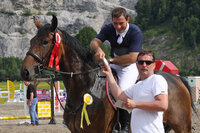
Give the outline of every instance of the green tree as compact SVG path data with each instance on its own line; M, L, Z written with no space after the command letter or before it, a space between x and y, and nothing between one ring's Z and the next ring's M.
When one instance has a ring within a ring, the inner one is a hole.
M22 59L14 57L3 57L5 58L0 58L0 81L6 81L7 78L10 78L10 80L17 80L19 81L21 79L20 74L20 70L22 63Z
M97 33L92 27L84 27L84 28L80 30L78 34L75 36L92 54L92 52L90 48L90 43L92 40L93 39L96 37ZM105 52L107 58L109 55L109 53L110 47L103 44L104 45L101 45L102 50Z
M138 25L143 31L143 29L147 29L149 25L151 16L151 0L141 0L143 1L138 1L136 8L136 10L138 14L135 20L135 24Z
M197 34L199 27L199 19L194 17L195 16L192 16L188 18L185 22L183 28L184 28L183 31L183 36L184 40L186 43L186 45L192 48L193 48L197 47L197 43L196 45L198 39L196 39Z
M84 28L80 30L78 34L75 36L91 53L90 44L91 40L96 37L97 33L92 27L84 27Z
M200 19L199 21L200 15L200 1L198 0L161 0L163 1L157 0L140 0L142 1L138 1L137 6L135 7L138 14L138 15L135 22L142 30L144 34L147 29L149 33L159 32L154 30L156 30L158 26L159 27L166 29L166 32L160 34L168 34L177 38L177 46L183 49L188 49L188 51L192 50L192 53L188 55L182 59L179 60L184 61L177 66L179 66L180 74L185 75L198 75L199 73L199 62L197 59L196 55L199 54L200 50L199 48L200 44ZM187 56L193 56L193 59L187 59ZM175 44L169 44L173 46ZM187 64L183 63L186 62ZM145 40L145 35L144 38ZM174 59L169 59L172 60ZM180 59L175 59L178 60Z
M0 81L6 80L5 79L6 75L6 71L4 69L0 69Z

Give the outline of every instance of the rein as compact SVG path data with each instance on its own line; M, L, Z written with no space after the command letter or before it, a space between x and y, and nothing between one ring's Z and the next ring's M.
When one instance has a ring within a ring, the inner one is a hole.
M28 55L32 56L38 63L40 63L40 65L38 65L35 69L35 73L37 73L37 74L45 69L45 70L52 71L62 74L69 75L72 77L75 75L87 74L94 71L100 70L100 67L95 68L87 71L81 72L66 72L58 70L54 70L51 68L44 68L44 66L48 60L48 56L46 58L42 59L35 53L31 51L29 51L25 54ZM55 32L54 34L52 33L54 37L54 40L52 45L47 55L50 55L52 54L54 47L56 43ZM45 63L44 61L45 59Z
M76 132L75 124L76 122L76 115L79 109L81 109L81 108L83 105L83 103L74 110L72 110L69 106L67 102L67 99L66 101L66 106L65 106L67 110L69 110L68 114L69 113L72 114L74 117L74 131ZM62 104L61 103L60 99L59 99L57 91L55 90L56 96L59 102L59 103L64 111L66 111ZM56 89L54 78L55 78L55 74L54 76L51 76L53 82L54 88L55 89ZM70 82L71 84L71 79L73 78L70 78ZM66 126L67 126L64 122L63 124ZM70 87L71 89L71 85L70 83Z
M44 65L47 61L47 56L44 60L40 58L37 54L31 51L29 51L25 54L32 56L40 65L36 66L35 69L34 68L36 74L38 74L38 73L43 71L44 70L51 71L55 73L65 74L66 75L70 75L70 85L69 90L71 87L71 80L74 75L79 75L86 74L97 71L98 70L100 70L100 67L98 67L93 69L87 70L89 71L79 72L66 72L58 70L54 70L53 68L44 68ZM55 36L54 38L54 42L51 47L48 53L50 56L52 52L55 44ZM67 106L68 109L70 109L72 114L76 113L79 109L82 105L80 105L80 107L79 107L74 111L73 111ZM59 101L60 103L62 108L63 108L64 111L64 108L61 103L59 99ZM52 78L54 85L55 88L55 84L53 78L53 76ZM59 98L58 99L58 94L56 93L58 100ZM46 59L46 62L43 61Z
M35 73L37 74L43 71L44 70L51 71L55 73L65 74L66 75L70 75L69 88L69 92L71 89L71 84L73 76L78 75L82 75L86 74L100 70L100 67L98 67L93 69L87 70L89 71L71 72L67 72L61 71L57 69L55 71L52 67L50 68L44 68L44 65L47 64L48 60L51 60L47 58L49 57L47 56L43 59L40 57L35 53L31 51L29 51L25 54L32 56L39 64L34 68ZM77 112L80 110L83 105L83 103L82 103L73 110L70 107L69 101L66 100L66 105L64 109L63 104L62 106L61 102L56 91L54 92L56 92L56 96L58 99L61 106L64 111L66 111L65 108L69 111L67 112L72 114L73 116L74 114L74 124L75 126L75 121ZM55 33L54 34L54 41L48 53L46 54L51 56L56 42ZM55 85L54 78L55 76L50 77L52 78L54 87L55 89ZM74 125L74 129L76 132L76 129Z
M80 75L84 74L82 75L87 74L91 72L93 72L101 69L99 68L101 67L96 67L98 68L91 69L87 71L79 72L66 72L58 70L54 70L50 68L45 68L45 70L50 71L51 71L62 74L69 75L71 76L69 77L73 77L75 75Z

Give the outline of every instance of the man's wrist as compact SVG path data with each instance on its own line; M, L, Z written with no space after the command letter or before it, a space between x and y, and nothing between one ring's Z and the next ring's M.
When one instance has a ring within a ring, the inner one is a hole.
M100 48L102 47L97 47L97 49L96 47L94 51L97 53L97 52L101 52L104 51Z

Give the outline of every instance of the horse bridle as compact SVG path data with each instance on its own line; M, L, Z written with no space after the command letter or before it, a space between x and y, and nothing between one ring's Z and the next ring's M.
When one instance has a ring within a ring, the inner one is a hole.
M54 40L52 45L48 53L47 52L47 56L43 59L40 57L35 53L31 51L29 51L25 54L28 55L29 55L33 57L40 65L35 66L34 70L36 74L38 74L44 70L56 72L61 74L70 75L71 79L70 77L70 82L72 78L75 74L76 75L85 74L96 71L100 69L100 67L98 67L93 69L87 70L89 71L79 72L64 72L59 70L55 70L48 68L44 68L44 66L47 61L49 54L50 56L52 52L55 44L55 33L52 33L54 37ZM76 111L71 111L73 112L75 112L79 109L76 109ZM64 109L63 106L62 108ZM45 59L45 63L44 61Z
M55 33L53 33L54 39L53 43L46 57L43 59L40 57L35 53L31 51L29 51L25 54L28 55L29 55L33 57L40 65L35 66L34 70L36 74L38 74L44 70L45 69L49 71L52 71L57 72L61 74L70 75L71 79L70 77L70 84L73 76L74 75L85 74L96 71L100 69L100 67L98 67L93 69L87 70L89 71L79 72L65 72L58 70L55 71L55 70L47 68L44 68L45 63L47 63L48 55L51 55L52 52L55 44ZM74 122L75 124L75 119L77 111L83 106L83 103L78 106L75 110L71 110L71 109L67 103L66 104L67 105L66 107L73 116L74 114ZM65 110L61 103L59 97L58 99L58 95L56 92L56 95L62 108L64 109L62 110ZM55 83L53 79L54 88L55 87ZM69 85L70 87L68 88L71 88L71 84ZM76 131L76 129L74 126L74 130ZM43 61L46 60L45 62Z
M52 52L55 44L55 33L52 33L52 34L54 38L53 39L53 43L47 55L44 59L40 59L42 58L40 57L35 53L31 51L29 51L25 54L28 55L32 56L39 64L40 62L40 65L35 66L34 70L36 74L37 74L43 71L44 70L44 66L47 61L49 54L50 56Z
M65 72L58 70L55 71L55 70L47 68L44 68L44 66L47 61L49 54L50 56L52 52L55 44L56 39L55 41L55 33L52 33L54 37L54 40L52 45L47 55L44 59L40 59L42 58L40 57L35 53L31 51L29 51L25 54L28 55L32 56L39 64L40 62L40 65L35 66L34 70L36 74L37 74L43 71L44 69L50 71L54 71L61 74L70 75L72 77L74 76L72 75L86 74L91 72L96 71L100 69L100 67L95 68L87 71L81 72ZM43 61L46 60L45 62Z

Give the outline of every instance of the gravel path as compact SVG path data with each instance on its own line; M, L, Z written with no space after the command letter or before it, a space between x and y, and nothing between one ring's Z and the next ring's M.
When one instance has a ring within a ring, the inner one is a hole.
M61 113L57 113L55 114L55 118L56 124L48 124L50 121L50 119L41 119L40 121L40 125L38 126L32 126L26 124L30 122L30 119L20 119L4 120L0 120L0 133L70 133L70 132L67 128L63 126L62 122L63 120L62 115L62 111ZM5 104L0 104L0 116L24 116L24 107L23 103L3 103ZM28 115L28 112L27 113Z
M56 124L48 124L50 121L50 119L46 119L40 120L40 125L38 126L32 126L24 124L30 121L30 119L22 119L4 120L0 120L0 133L70 133L70 132L67 128L63 126L62 122L63 120L62 115L63 113L61 112L59 113L55 113L55 116ZM0 104L0 116L23 116L24 114L24 107L23 103L3 103L5 104ZM193 128L194 128L192 132L195 133L200 133L200 119L198 119L196 115L193 114L192 120L193 124ZM197 109L199 110L198 114L200 117L200 107ZM170 133L175 133L172 131L170 131ZM28 112L27 113L28 115Z

